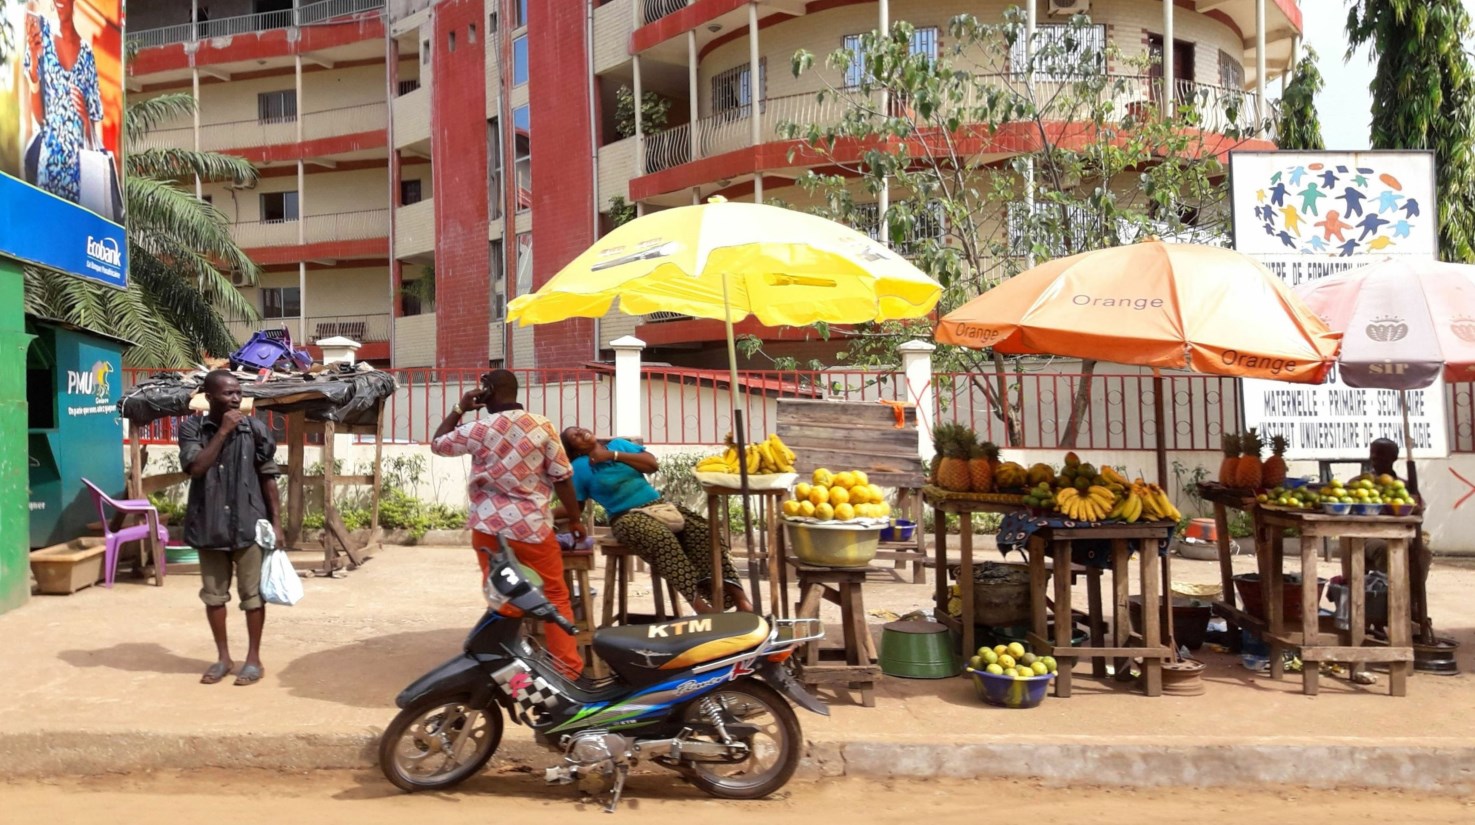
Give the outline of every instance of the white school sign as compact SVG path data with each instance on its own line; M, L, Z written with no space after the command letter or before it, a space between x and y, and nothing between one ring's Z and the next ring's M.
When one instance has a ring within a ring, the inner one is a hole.
M1437 211L1433 153L1415 151L1327 152L1232 152L1229 159L1234 248L1258 260L1290 286L1330 277L1390 255L1438 258ZM1243 380L1244 418L1267 438L1278 434L1289 441L1288 459L1365 459L1370 441L1383 437L1403 442L1403 421L1397 392L1349 388L1334 379L1325 385L1309 386L1257 380ZM1409 418L1415 454L1426 458L1449 454L1443 381L1409 395Z

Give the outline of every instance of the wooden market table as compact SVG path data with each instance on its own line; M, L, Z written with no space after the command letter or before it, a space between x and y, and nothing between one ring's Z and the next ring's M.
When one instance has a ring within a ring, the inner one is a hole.
M1102 677L1107 659L1123 660L1137 656L1143 659L1144 686L1148 696L1160 696L1163 692L1162 669L1164 661L1174 658L1172 612L1167 610L1167 627L1162 626L1161 600L1171 592L1171 553L1161 553L1159 565L1151 561L1158 542L1170 540L1178 524L1171 522L1109 523L1066 528L1043 527L1028 538L1028 552L1031 583L1031 631L1027 638L1037 654L1053 656L1059 664L1055 687L1056 695L1063 698L1072 695L1072 668L1079 659L1093 660L1093 673ZM1113 646L1104 646L1093 630L1100 622L1101 605L1091 604L1092 640L1088 646L1072 646L1071 576L1053 575L1055 615L1054 640L1047 638L1048 626L1046 556L1052 557L1057 570L1071 561L1075 541L1108 541L1111 547ZM1142 602L1142 646L1133 646L1130 620L1129 585L1130 545L1133 540L1141 542L1138 555Z
M1413 660L1408 553L1423 521L1419 516L1336 516L1313 512L1255 506L1253 510L1257 535L1266 545L1259 553L1268 627L1265 637L1270 646L1271 678L1284 678L1283 652L1288 646L1301 648L1303 692L1310 696L1319 693L1319 662L1330 661L1357 665L1374 662L1388 663L1391 696L1406 696ZM1322 538L1335 538L1339 541L1343 578L1349 590L1350 612L1347 629L1330 634L1322 633L1319 613L1318 544ZM1388 645L1365 645L1365 544L1370 538L1388 542ZM1299 632L1286 632L1283 603L1284 530L1297 529L1301 537L1302 616Z
M784 535L781 525L781 512L783 500L789 495L789 489L749 489L749 496L758 499L759 505L757 511L752 513L754 533L759 543L759 548L748 547L749 564L755 552L767 568L770 593L770 612L785 618L787 609L783 595L786 589L787 571L784 562ZM712 557L712 605L720 608L724 603L722 572L722 537L728 523L726 501L727 497L741 497L742 493L740 489L703 484ZM761 594L754 593L750 596L757 611L762 612Z
M973 533L972 516L976 513L992 513L1005 514L1023 510L1023 505L978 501L949 496L940 496L929 490L924 490L924 501L933 507L934 515L935 605L934 614L935 620L961 634L963 651L970 657L977 646L973 620L974 613L973 572ZM954 619L948 611L947 552L947 514L955 514L960 516L960 552L959 595L961 602L960 618Z

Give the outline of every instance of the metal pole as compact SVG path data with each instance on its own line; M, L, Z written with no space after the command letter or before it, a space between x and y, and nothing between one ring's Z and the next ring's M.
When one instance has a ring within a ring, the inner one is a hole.
M882 180L878 198L878 233L883 244L889 245L889 229L886 217L890 202L890 175L885 175ZM878 0L878 24L880 33L884 37L889 36L889 0ZM884 119L889 113L889 91L884 85L880 90L880 110Z
M1035 2L1027 3L1025 51L1026 67L1026 88L1030 103L1034 104L1034 45L1033 41L1037 31L1037 8ZM1032 220L1035 214L1035 174L1034 157L1026 158L1025 177L1025 198L1026 220ZM1036 262L1032 243L1027 243L1026 267L1033 268Z
M729 293L729 275L724 272L722 277L724 320L728 351L730 389L731 417L733 424L733 436L738 454L740 485L739 491L742 505L744 536L748 551L750 589L749 595L756 613L762 614L761 591L758 582L758 568L753 550L753 539L749 498L750 490L746 459L747 437L745 421L739 400L739 390L732 308ZM720 610L724 602L720 587L722 572L719 568L712 571L714 607ZM713 524L708 526L713 536L717 536L718 525Z
M1161 114L1166 119L1172 117L1176 111L1176 92L1174 34L1174 0L1163 0L1163 8L1164 30L1162 55L1163 101Z
M1255 10L1256 16L1256 85L1257 89L1256 106L1256 116L1257 124L1263 124L1265 109L1266 83L1266 75L1265 0L1256 0ZM1264 130L1257 128L1257 134Z
M1153 368L1153 385L1156 445L1158 485L1168 490L1167 434L1165 430L1165 419L1164 382L1159 369Z

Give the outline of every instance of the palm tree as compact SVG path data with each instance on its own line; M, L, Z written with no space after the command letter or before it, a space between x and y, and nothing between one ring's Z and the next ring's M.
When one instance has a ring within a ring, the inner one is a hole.
M246 160L228 155L173 148L140 148L146 135L159 124L191 115L196 104L189 94L169 94L128 104L125 115L125 194L129 258L129 289L116 290L49 270L26 268L26 311L114 334L136 343L124 356L128 366L179 368L195 365L203 355L225 356L238 346L225 321L226 317L255 319L258 315L232 283L229 272L243 273L248 283L255 283L257 268L231 238L226 217L185 185L197 176L204 181L252 182L257 170Z

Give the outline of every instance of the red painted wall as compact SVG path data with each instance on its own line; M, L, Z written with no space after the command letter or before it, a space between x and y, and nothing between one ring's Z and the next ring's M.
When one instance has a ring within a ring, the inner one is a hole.
M488 336L490 289L488 281L488 229L485 60L483 0L444 0L435 6L432 52L431 114L436 237L437 319L436 363L438 367L486 368L489 355ZM476 42L470 42L469 27L476 26ZM456 50L449 49L450 34L455 33Z
M585 37L586 3L569 0L530 0L528 13L530 112L532 136L532 210L537 228L533 231L534 287L539 287L595 241L593 226L594 175L590 144L591 113L589 109L590 69ZM535 364L518 366L555 367L579 365L593 359L595 323L590 319L577 319L534 328Z

